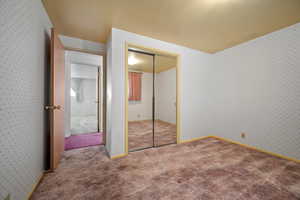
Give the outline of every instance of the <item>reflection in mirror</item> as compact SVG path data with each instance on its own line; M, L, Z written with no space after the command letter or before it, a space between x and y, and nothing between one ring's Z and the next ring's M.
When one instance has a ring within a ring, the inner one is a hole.
M176 100L177 94L176 83L176 73L177 58L169 56L157 55L132 49L128 51L128 111L128 150L133 151L176 143L177 139L176 128L176 111L177 107Z
M154 140L155 146L161 146L169 144L173 144L177 142L176 133L176 73L176 66L177 62L176 57L165 56L163 55L157 55L155 61L155 107L155 117L154 136Z
M128 147L129 151L133 151L153 147L153 112L152 108L153 88L153 56L145 54L133 52L128 51L128 56Z

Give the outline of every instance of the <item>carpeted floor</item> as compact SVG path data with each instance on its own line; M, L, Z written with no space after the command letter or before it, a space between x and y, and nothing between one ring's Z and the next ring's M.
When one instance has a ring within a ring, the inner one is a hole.
M152 147L153 145L153 122L150 120L144 120L142 121L129 122L128 125L128 146L129 150L141 149L142 148ZM160 120L156 120L155 122L154 129L154 145L157 146L168 144L176 143L176 125L164 122Z
M150 200L232 200L300 200L300 163L284 160L234 144L211 138L178 145L172 145L131 153L127 157L111 160L107 157L103 146L91 147L68 151L56 172L47 174L33 195L32 200Z
M69 150L79 148L85 147L98 145L102 144L103 133L101 132L97 133L89 133L77 135L72 135L67 138L65 138L65 150Z

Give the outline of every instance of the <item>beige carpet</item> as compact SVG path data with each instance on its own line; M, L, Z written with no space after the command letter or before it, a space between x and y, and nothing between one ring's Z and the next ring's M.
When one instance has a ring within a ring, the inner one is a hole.
M300 200L300 163L285 160L259 152L237 145L211 138L202 140L178 145L171 145L130 153L127 157L111 160L107 157L103 146L67 151L61 164L54 173L47 174L34 194L32 200Z
M142 148L152 147L153 145L153 124L152 120L146 120L142 121L128 122L128 142L129 150L141 149ZM160 146L162 145L176 143L176 125L161 121L162 120L157 120L155 121L154 130L154 146Z

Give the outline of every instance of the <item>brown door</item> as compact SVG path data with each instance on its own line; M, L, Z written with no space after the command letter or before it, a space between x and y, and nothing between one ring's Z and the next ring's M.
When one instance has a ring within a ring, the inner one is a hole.
M64 97L65 89L64 85L65 62L64 58L65 56L64 52L64 48L58 36L58 35L53 28L51 31L51 59L50 82L50 91L51 89L50 96L50 100L51 104L45 108L50 111L50 170L56 169L61 159L62 154L64 150Z

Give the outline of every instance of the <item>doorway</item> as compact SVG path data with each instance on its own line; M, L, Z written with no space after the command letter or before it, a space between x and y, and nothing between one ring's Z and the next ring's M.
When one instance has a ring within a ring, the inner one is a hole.
M71 64L71 86L70 90L71 102L71 135L76 135L94 133L100 132L99 120L99 94L98 90L99 86L99 68L98 66L79 64Z
M56 30L52 27L51 31L50 66L47 75L49 83L48 99L45 108L47 111L47 126L49 129L49 138L45 152L47 159L46 167L51 171L55 170L59 164L63 154L64 150L96 145L105 144L105 135L106 105L105 96L106 88L105 81L106 77L105 60L105 54L101 55L90 52L85 52L75 49L65 49ZM80 108L76 103L83 102L85 98L87 107ZM87 111L87 116L81 115L76 115L76 108L79 113ZM72 109L71 108L71 98L76 101L72 103ZM95 134L92 138L88 132ZM71 127L71 116L73 119L73 123ZM73 115L70 114L73 110Z
M137 151L149 148L158 147L177 143L179 136L179 106L178 99L179 101L178 77L179 67L178 62L179 56L177 55L132 45L127 45L126 52L126 123L126 152L130 152Z
M79 148L103 144L103 111L103 56L74 51L66 51L66 109L65 124L66 122L65 131L65 150L69 150Z

